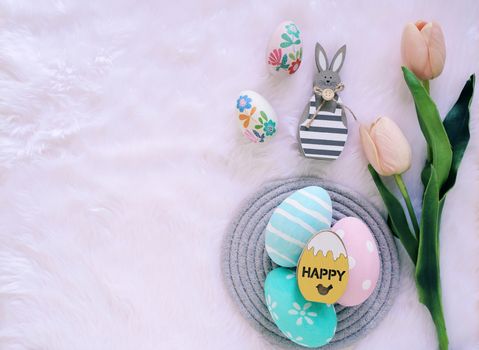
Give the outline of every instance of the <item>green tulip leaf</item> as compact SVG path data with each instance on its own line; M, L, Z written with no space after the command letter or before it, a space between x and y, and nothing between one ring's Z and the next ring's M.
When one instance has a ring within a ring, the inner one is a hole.
M295 55L292 53L290 53L289 56L291 60L295 60Z
M260 114L265 121L268 121L268 118L265 112L264 111L260 111Z
M439 188L445 183L449 175L452 161L452 151L450 142L440 117L439 113L435 104L421 82L408 68L402 67L404 78L413 97L420 127L428 145L429 160L436 170L437 174Z
M393 223L392 222L391 217L392 216L388 215L387 222L388 226L389 226L394 237L399 238L399 235L397 233L397 229L395 228Z
M462 159L470 138L469 125L470 113L469 109L474 91L475 79L475 75L471 75L471 76L464 86L458 99L445 118L443 124L449 139L452 149L452 163L448 178L441 188L440 194L440 198L443 198L448 191L454 186L456 180L458 169Z
M428 308L435 324L438 335L439 345L439 349L447 349L448 341L443 312L441 297L439 258L439 222L440 216L439 193L439 187L437 173L432 163L424 173L430 177L424 192L420 229L418 256L415 273L417 289L420 302Z
M424 187L427 185L430 174L429 176L429 170L430 162L431 161L427 160L424 168L423 169L421 173L421 181Z
M411 231L403 208L400 202L383 183L381 178L371 165L368 165L368 168L388 211L390 221L392 225L390 227L394 234L398 236L407 252L415 264L417 260L418 243L417 240Z

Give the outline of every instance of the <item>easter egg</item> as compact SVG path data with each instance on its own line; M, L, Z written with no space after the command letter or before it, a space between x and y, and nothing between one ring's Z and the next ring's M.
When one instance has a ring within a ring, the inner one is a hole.
M343 295L337 302L344 306L354 306L362 303L371 295L375 288L378 280L380 269L380 261L378 251L374 237L366 224L358 218L350 217L345 217L337 222L331 229L340 236L346 248L348 254L349 268L349 280L346 290Z
M284 21L278 25L270 39L267 50L267 63L271 72L274 74L284 74L289 75L293 74L297 71L301 64L303 47L300 32L295 23L291 21Z
M320 187L316 186L310 186L301 189L293 193L281 202L281 204L274 210L266 227L265 232L265 240L266 250L270 258L277 264L284 267L292 267L296 266L300 255L304 247L311 237L320 231L330 227L332 218L332 206L330 197L327 191Z
M275 111L266 99L259 94L253 91L242 91L236 101L236 108L238 121L241 132L246 138L255 143L262 143L271 139L275 134L277 130L277 117Z
M307 244L302 253L298 263L297 272L296 270L299 288L304 298L310 301L330 304L334 303L344 294L348 284L349 273L348 264L348 260L345 246L337 234L329 230L324 230L315 235Z
M304 299L299 290L297 285L296 276L294 271L286 268L276 268L270 272L267 276L264 287L266 303L271 316L273 320L282 333L293 342L306 347L318 347L327 344L335 334L337 323L336 313L333 305L310 302Z

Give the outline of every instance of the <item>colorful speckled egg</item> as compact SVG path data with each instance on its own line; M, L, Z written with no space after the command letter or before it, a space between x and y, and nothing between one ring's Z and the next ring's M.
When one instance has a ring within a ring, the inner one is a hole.
M327 191L320 187L316 186L311 186L300 189L289 196L274 210L265 230L265 238L266 250L270 258L277 264L284 267L292 267L296 266L303 249L312 236L321 231L330 227L332 219L332 205L330 197Z
M318 347L327 344L333 337L335 333L337 324L337 318L334 306L329 304L315 303L305 300L298 289L295 272L289 269L283 268L276 268L267 275L264 288L265 292L265 297L268 309L273 320L283 334L292 341L300 345L307 347Z
M266 99L259 94L253 91L242 91L236 102L236 108L239 125L241 132L246 138L255 143L262 143L271 139L275 134L277 130L277 117L275 111Z
M300 32L295 23L291 21L283 21L276 29L270 39L267 50L267 63L271 72L275 74L283 74L290 75L295 73L299 68L301 63L303 47Z
M374 237L366 224L358 218L351 217L347 217L338 221L331 229L342 239L348 253L349 271L349 281L345 292L342 297L337 302L344 306L354 306L362 303L371 295L375 288L378 280L380 269L380 261L378 251Z
M324 230L315 235L307 244L302 253L298 263L297 272L298 286L304 298L309 301L331 304L335 303L345 292L348 284L349 273L347 253L344 245L338 235L330 230Z

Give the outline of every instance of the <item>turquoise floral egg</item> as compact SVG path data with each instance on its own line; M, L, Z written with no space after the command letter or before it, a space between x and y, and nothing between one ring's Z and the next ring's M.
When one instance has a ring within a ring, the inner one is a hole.
M270 258L277 264L284 267L292 267L296 266L303 249L307 242L317 233L322 230L330 228L332 220L332 205L330 197L326 190L317 186L310 186L301 189L295 192L285 199L273 212L265 231L265 238L266 250Z
M278 25L271 37L267 49L267 62L270 72L274 74L290 75L295 73L300 67L302 59L303 48L300 31L295 23L291 21L284 21Z
M236 101L236 109L239 126L242 133L247 139L254 143L263 143L268 141L276 134L277 128L277 117L275 111L266 99L256 92L248 90L249 91L242 91Z
M276 268L267 275L264 288L265 292L265 297L268 309L273 320L282 333L293 342L306 347L317 347L322 346L330 342L335 333L337 324L337 316L333 305L306 301L301 294L297 285L296 275L295 271L285 268Z

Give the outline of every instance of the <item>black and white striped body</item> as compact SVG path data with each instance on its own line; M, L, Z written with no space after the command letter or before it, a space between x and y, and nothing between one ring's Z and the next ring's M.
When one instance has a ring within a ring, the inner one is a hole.
M345 121L345 116L344 109L340 106L341 101L338 96L337 102L333 111L327 111L322 108L317 115L309 128L306 125L313 116L316 111L317 105L314 93L309 104L309 112L304 120L300 125L299 130L299 138L300 146L304 155L309 158L334 160L337 159L343 150L348 136L348 130Z

